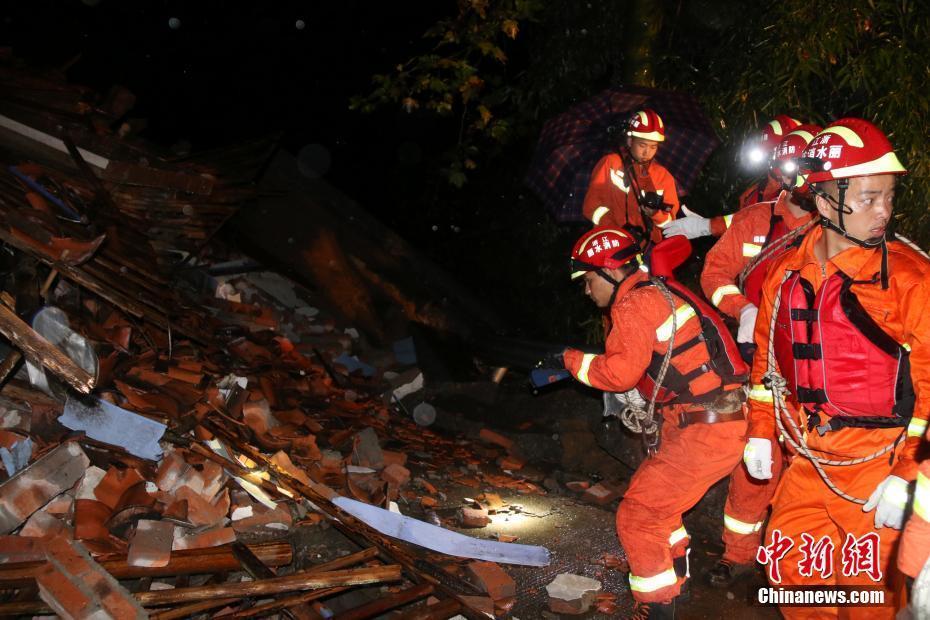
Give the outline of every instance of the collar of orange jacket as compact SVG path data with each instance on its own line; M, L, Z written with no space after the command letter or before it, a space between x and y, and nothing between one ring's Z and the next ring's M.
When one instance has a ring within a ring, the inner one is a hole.
M790 197L790 193L786 190L781 190L774 207L774 214L781 217L785 223L787 230L793 230L807 223L813 217L813 213L806 212L799 218L795 217L791 211L788 201Z
M853 245L827 260L828 268L828 275L838 270L854 280L868 280L881 270L881 253L880 246L869 248ZM817 244L821 242L822 237L825 233L821 226L815 226L804 238L801 245L795 253L791 254L784 264L785 271L801 271L805 266L812 265L816 268L820 263L814 251Z

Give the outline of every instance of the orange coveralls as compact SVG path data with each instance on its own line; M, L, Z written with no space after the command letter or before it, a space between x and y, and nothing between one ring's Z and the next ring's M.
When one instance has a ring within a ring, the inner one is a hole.
M700 281L705 296L726 315L738 320L742 309L751 302L740 290L737 284L739 274L762 250L769 232L772 212L772 202L764 202L751 206L736 213L730 227L708 253ZM723 559L735 564L752 564L762 537L761 529L783 467L783 460L776 437L772 436L773 456L772 479L762 481L751 478L742 463L738 464L730 476L728 496L724 511L723 541L725 546ZM781 192L774 206L774 213L782 218L788 231L808 223L811 217L810 213L796 219L787 207L788 192Z
M867 312L894 340L910 348L911 375L916 396L913 418L906 430L899 428L844 428L821 435L817 432L806 433L807 444L814 454L826 454L843 460L869 455L905 436L894 451L891 461L887 455L853 466L823 466L834 483L851 496L866 499L887 476L893 474L912 482L917 476L916 451L926 430L930 398L930 314L926 310L930 295L930 262L901 242L889 242L888 247L889 289L883 291L878 283L855 283L851 289ZM885 603L903 604L894 595L900 577L892 560L900 532L891 528L874 529L874 512L863 513L862 506L841 498L825 485L808 459L799 455L787 466L775 496L764 543L770 542L775 530L795 543L779 562L781 585L856 585L879 586L885 590ZM881 250L851 247L838 254L821 266L813 251L824 231L818 227L808 232L800 247L777 258L769 269L763 289L763 297L756 324L755 341L758 346L751 377L749 437L769 438L776 434L772 392L760 383L768 369L767 356L774 297L786 271L798 271L818 291L825 280L839 270L856 281L868 280L881 269ZM848 534L860 537L875 532L879 537L881 579L877 582L865 572L845 576L842 549ZM833 543L833 574L825 578L815 571L809 578L800 575L802 532L818 540L827 535ZM893 618L895 607L880 607L782 607L781 612L786 618ZM822 422L829 422L829 416L822 415ZM806 419L802 419L802 430L806 429Z
M611 153L602 158L594 168L583 205L583 215L597 225L613 225L621 227L627 224L645 228L637 199L631 189L631 184L619 153ZM662 240L661 229L676 217L680 207L675 180L669 171L656 161L652 161L647 167L638 164L634 165L636 173L636 181L641 192L655 191L662 196L664 202L672 206L670 212L658 211L651 216L653 226L652 239L656 244Z
M641 464L634 476L617 512L616 524L619 538L629 560L631 589L636 600L644 602L667 602L678 595L685 577L676 574L673 559L686 557L689 538L682 522L682 514L696 504L713 484L731 472L740 457L745 440L746 422L738 420L710 424L696 423L680 429L678 414L684 411L704 410L700 405L671 404L662 408L663 423L658 453ZM564 353L564 364L573 376L586 385L605 391L622 392L632 389L644 375L654 353L665 354L672 328L671 310L662 293L654 286L633 289L636 284L647 279L645 272L638 272L622 282L610 311L612 327L607 337L604 354L588 354L571 348ZM673 294L678 327L674 342L683 343L697 336L701 330L698 319L689 305ZM706 346L701 343L674 356L671 363L681 372L686 373L706 363L709 358ZM690 382L691 393L703 394L721 386L721 379L714 373L704 373Z
M762 202L769 202L777 198L782 189L781 182L767 174L765 184L760 192L761 179L746 189L739 197L736 213L712 217L710 224L711 236L720 237L732 225L734 216L742 210Z
M930 557L930 457L920 463L914 496L913 507L913 512L909 519L902 535L898 553L898 567L903 573L916 578Z

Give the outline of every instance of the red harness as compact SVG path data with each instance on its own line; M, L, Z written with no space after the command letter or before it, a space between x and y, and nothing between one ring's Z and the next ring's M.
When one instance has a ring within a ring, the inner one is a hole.
M744 383L748 378L749 368L740 356L736 343L717 312L685 287L673 280L668 280L664 283L674 295L690 305L701 322L701 332L692 339L674 345L670 362L655 402L664 404L674 401L680 403L704 403L712 401L724 391L725 386ZM652 394L665 356L654 351L649 366L637 386L641 394L648 399ZM681 372L676 365L676 356L695 346L705 346L709 361L688 372ZM691 392L690 383L706 374L715 374L720 378L721 386L709 392L695 395ZM638 284L637 288L644 286L653 286L652 282L645 281Z
M812 416L811 428L818 423L821 411L831 417L830 427L835 430L844 426L877 427L905 426L912 415L914 404L914 393L910 375L908 351L882 330L862 306L851 289L851 285L877 282L854 281L840 272L827 279L815 295L812 284L794 272L782 284L773 346L779 368L799 402Z

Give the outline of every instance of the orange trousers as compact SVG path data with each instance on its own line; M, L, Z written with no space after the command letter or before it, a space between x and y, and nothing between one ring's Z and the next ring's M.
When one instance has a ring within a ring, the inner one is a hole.
M784 453L780 443L773 442L773 451L772 478L768 480L756 480L750 476L744 464L740 462L730 475L728 494L724 510L724 526L722 539L725 547L723 559L735 564L751 564L755 562L757 551L762 539L762 528L784 467Z
M920 464L918 477L912 507L913 511L905 527L901 540L898 555L898 567L904 573L912 577L916 578L930 557L930 458Z
M842 498L827 487L807 458L798 454L784 472L773 501L772 512L763 545L771 545L775 531L794 543L778 563L781 579L780 584L769 578L773 585L788 586L839 585L879 587L885 591L885 606L861 607L783 607L779 609L785 618L823 619L834 618L865 619L894 618L896 609L902 607L903 578L893 562L900 531L889 528L874 529L874 511L863 513L862 506ZM828 433L822 438L813 433L809 435L810 446L849 458L870 454L876 449L893 442L901 429L868 429L846 428L839 431ZM853 466L823 466L837 488L854 497L867 499L891 470L888 454L871 461ZM802 562L805 558L803 533L817 541L828 536L832 546L832 562L830 575L815 567L807 577L801 574ZM851 547L849 535L860 541L867 535L878 535L878 558L868 553L868 547ZM866 560L873 556L875 561L870 572L868 565L851 562L850 555ZM848 564L851 574L843 574Z
M694 506L712 485L730 473L741 458L746 434L745 420L708 424L691 424L682 429L678 426L677 407L668 407L665 411L659 450L655 456L644 461L635 473L620 505L616 517L617 533L629 560L631 589L635 600L643 602L668 602L678 594L685 577L676 573L673 559L686 557L689 539L682 522L682 514Z

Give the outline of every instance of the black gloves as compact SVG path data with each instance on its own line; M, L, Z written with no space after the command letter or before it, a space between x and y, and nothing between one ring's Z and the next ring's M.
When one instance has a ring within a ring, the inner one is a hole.
M557 351L548 353L536 364L536 368L541 368L559 370L565 369L563 358L564 348Z

